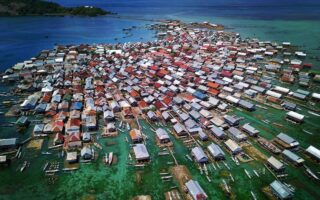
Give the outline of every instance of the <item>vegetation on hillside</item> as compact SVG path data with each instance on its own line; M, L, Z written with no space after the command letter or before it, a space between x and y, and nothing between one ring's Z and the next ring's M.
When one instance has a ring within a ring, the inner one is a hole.
M17 16L40 15L66 15L89 16L98 16L103 15L110 14L112 13L99 8L88 6L76 7L70 8L64 7L58 4L53 2L49 2L41 0L0 0L0 16Z

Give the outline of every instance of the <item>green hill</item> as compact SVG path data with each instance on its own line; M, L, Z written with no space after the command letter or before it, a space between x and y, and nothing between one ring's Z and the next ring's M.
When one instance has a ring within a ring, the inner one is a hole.
M111 12L104 10L100 8L85 6L87 7L76 7L70 8L64 7L56 3L39 0L0 0L0 16L31 16L33 15L37 16L48 15L63 15L86 16L98 16L102 15L111 14Z

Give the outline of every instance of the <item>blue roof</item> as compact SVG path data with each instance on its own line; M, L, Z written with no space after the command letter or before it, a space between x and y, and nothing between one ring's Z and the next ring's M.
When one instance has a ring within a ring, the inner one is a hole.
M71 107L71 110L81 110L83 105L81 102L74 102Z
M199 91L197 91L193 93L193 97L194 96L197 98L202 100L206 98L207 97L206 94L203 93Z

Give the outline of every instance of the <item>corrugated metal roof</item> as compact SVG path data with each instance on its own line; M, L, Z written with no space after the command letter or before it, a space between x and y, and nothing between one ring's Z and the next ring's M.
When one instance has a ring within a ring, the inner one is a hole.
M194 147L192 150L192 153L195 157L197 162L207 162L208 160L208 158L202 149L203 148L198 147Z
M274 191L275 191L277 196L282 199L285 199L291 197L293 195L289 189L287 189L289 188L280 182L281 181L276 180L274 181L270 184L270 185L273 190Z
M138 160L142 160L149 159L149 154L145 145L143 144L136 144L133 148L135 155L136 159Z
M207 197L206 193L204 191L199 184L198 181L190 180L185 184L190 194L194 200L198 200L200 195L201 197L202 195L202 199L206 199Z
M220 147L216 144L213 143L211 144L207 147L209 151L213 157L224 157L225 154Z

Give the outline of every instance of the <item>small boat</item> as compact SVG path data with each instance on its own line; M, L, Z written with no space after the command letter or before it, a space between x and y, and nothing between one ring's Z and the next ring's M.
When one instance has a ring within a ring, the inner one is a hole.
M113 160L113 152L110 152L109 155L108 160L108 164L111 165Z
M313 135L313 133L304 129L302 129L302 131L311 135Z
M95 142L94 145L95 146L99 149L100 149L101 151L102 147L99 143Z
M74 168L64 168L61 170L66 171L73 171L79 169L76 167L72 167Z
M281 151L278 147L274 145L270 142L263 138L259 138L258 140L257 138L257 142L263 147L268 150L275 154L280 154L281 152Z
M320 180L318 176L313 172L309 169L311 168L308 168L306 165L305 167L306 171L307 175L308 175L312 178L318 181Z
M222 179L223 183L225 187L225 189L229 194L230 192L230 191L229 187L224 179Z
M211 180L207 174L206 177L209 183L211 182Z
M45 171L49 164L48 162L44 165L43 170L44 171Z
M133 165L136 167L145 167L145 164L135 164L137 165Z
M23 172L26 168L28 164L28 162L26 161L24 161L21 168L20 167L20 172Z
M255 194L254 195L253 191L250 192L254 200L257 200L257 198Z
M212 165L214 169L215 171L216 169L216 167L213 162Z
M206 164L204 164L203 167L204 173L205 171L206 176L208 176L208 170Z
M42 155L49 155L53 153L50 152L41 152Z
M229 173L229 175L232 181L234 182L234 179L231 173Z
M229 171L230 169L230 168L227 163L223 161L223 163L226 167Z
M318 116L319 118L320 114L314 113L316 112L308 111L308 113L314 115L314 116Z
M187 154L185 155L188 160L192 161L192 158Z
M260 177L257 171L255 170L253 170L253 171L257 177Z
M160 156L169 155L169 152L164 152L166 151L162 152L159 152L158 155Z
M233 156L231 157L232 159L236 164L237 165L239 166L240 164L237 158Z
M170 175L166 176L162 176L161 179L164 180L171 179L173 177Z
M128 122L127 125L127 130L130 130L130 126Z
M104 162L107 164L108 164L108 153L106 153L105 156Z
M249 173L245 168L244 170L246 174L249 178L250 180L251 178L251 177Z

